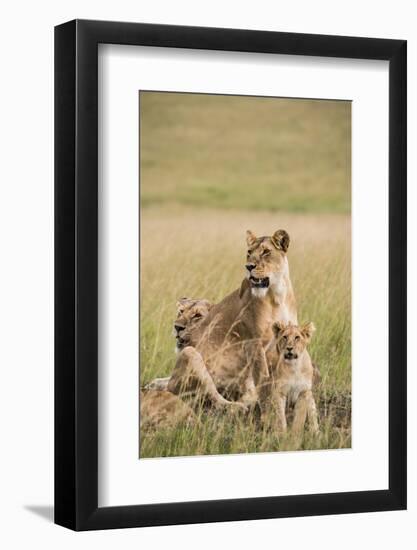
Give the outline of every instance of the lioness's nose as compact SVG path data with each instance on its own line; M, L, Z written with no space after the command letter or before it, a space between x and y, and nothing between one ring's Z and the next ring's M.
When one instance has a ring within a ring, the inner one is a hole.
M174 327L177 332L178 333L182 331L182 329L183 331L185 327L180 325L176 325L175 323Z
M291 346L287 346L287 351L291 352L293 349L293 347Z
M255 264L251 263L247 263L249 264L245 264L247 265L245 266L248 271L250 272L256 267Z

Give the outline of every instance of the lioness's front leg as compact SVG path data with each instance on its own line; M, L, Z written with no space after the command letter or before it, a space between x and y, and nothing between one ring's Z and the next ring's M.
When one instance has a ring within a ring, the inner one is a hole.
M188 346L182 350L178 356L176 364L168 384L168 390L182 398L187 400L191 399L195 405L208 401L216 408L246 409L244 405L226 400L218 391L200 353L194 347Z
M258 393L252 376L247 376L245 380L241 384L242 393L240 398L240 402L248 406L248 407L252 407L257 403L258 399Z
M248 343L246 347L247 360L251 366L252 376L257 393L259 405L261 410L261 416L265 417L268 407L268 403L270 403L271 391L271 383L266 355L264 349L260 340L255 340Z
M263 428L275 432L280 435L285 433L287 429L286 408L287 396L279 390L273 380L268 383L264 384L260 393L263 397L262 401L263 407L261 410L262 414L261 417Z

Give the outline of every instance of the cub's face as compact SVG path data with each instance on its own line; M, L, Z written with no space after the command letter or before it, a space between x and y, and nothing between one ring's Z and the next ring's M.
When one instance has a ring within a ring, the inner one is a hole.
M287 259L286 255L289 245L289 234L284 230L278 230L270 237L263 237L257 238L251 231L247 231L247 244L248 248L245 268L247 277L254 295L260 297L265 296L270 286L279 284L280 277L287 269Z
M182 349L186 346L188 341L189 329L199 323L202 319L206 317L212 306L212 305L209 301L204 299L200 300L196 300L188 298L182 298L177 303L177 315L174 324L174 335L176 339L176 350L178 351Z
M310 322L302 326L286 325L279 322L273 324L273 330L275 337L278 356L287 363L291 363L297 360L302 354L310 341L315 329L314 324Z

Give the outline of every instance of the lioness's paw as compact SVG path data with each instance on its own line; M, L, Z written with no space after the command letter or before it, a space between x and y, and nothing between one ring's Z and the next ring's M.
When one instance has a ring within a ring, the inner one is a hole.
M168 387L168 384L170 379L169 377L167 378L157 378L153 380L144 386L144 389L147 390L166 391Z

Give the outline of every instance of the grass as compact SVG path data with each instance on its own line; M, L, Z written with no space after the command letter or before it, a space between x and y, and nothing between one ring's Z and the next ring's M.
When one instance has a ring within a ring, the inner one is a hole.
M194 211L188 207L174 208L154 207L142 210L141 229L141 384L146 383L155 377L168 376L175 365L174 344L172 329L176 301L180 296L203 297L216 302L239 286L242 279L246 248L244 236L247 227L259 234L271 234L275 229L286 228L291 237L289 256L291 275L298 303L299 318L301 322L313 320L317 330L310 347L312 358L320 368L322 379L316 393L321 415L321 432L319 437L313 437L306 433L302 442L294 442L288 437L280 440L273 434L259 432L254 423L241 422L227 417L213 417L202 414L200 427L193 430L181 429L141 434L141 457L250 452L270 450L288 450L296 448L337 448L350 446L351 339L350 332L350 217L346 215L276 214L269 212L247 212L216 210Z
M224 416L220 418L201 414L199 425L191 430L181 426L172 430L163 430L142 434L140 458L204 455L229 454L306 450L331 449L347 448L351 446L350 429L334 426L332 417L321 416L320 432L317 436L305 431L300 439L295 439L290 431L282 437L273 432L266 432L260 429L254 419L231 419Z
M245 255L245 229L251 229L258 235L270 234L281 227L290 233L289 263L297 300L299 321L313 321L317 328L309 351L320 369L323 380L314 391L320 414L320 434L316 438L306 431L301 441L260 430L255 421L201 413L199 426L192 430L184 428L140 433L140 457L150 457L349 447L351 443L350 402L351 395L350 164L350 102L299 100L141 92L140 97L141 292L140 375L142 385L155 377L169 376L175 361L172 327L177 299L183 296L204 297L216 303L241 284Z

